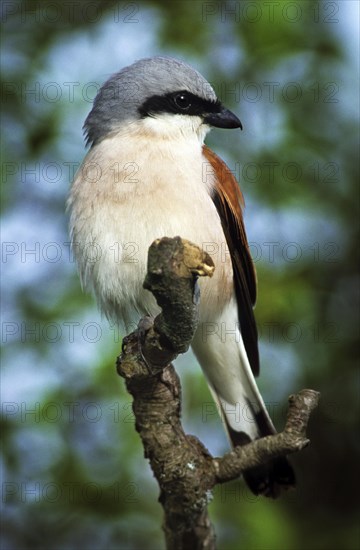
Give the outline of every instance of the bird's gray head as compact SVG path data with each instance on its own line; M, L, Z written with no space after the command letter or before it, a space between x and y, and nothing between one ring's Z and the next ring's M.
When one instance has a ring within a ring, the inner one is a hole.
M95 145L107 136L116 132L122 128L124 124L151 117L156 118L164 114L183 115L201 117L202 123L223 128L241 128L241 123L235 115L223 107L210 84L195 70L186 64L176 59L164 57L154 57L140 60L116 73L102 86L94 101L93 107L84 124L87 144Z

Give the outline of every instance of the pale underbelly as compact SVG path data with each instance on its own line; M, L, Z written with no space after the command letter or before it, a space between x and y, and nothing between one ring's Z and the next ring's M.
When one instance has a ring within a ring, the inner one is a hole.
M196 217L186 209L179 215L177 204L177 216L170 210L163 216L152 217L141 208L134 209L129 219L129 211L123 217L117 208L112 224L106 219L106 225L110 230L104 231L105 220L101 221L101 212L96 213L98 218L94 223L92 234L98 248L101 252L97 260L91 267L89 274L89 281L95 293L101 309L110 318L127 324L135 322L144 314L158 314L158 308L152 294L142 287L146 272L148 248L154 240L165 236L170 237L180 236L193 242L210 254L215 264L215 272L212 278L199 278L201 296L200 303L200 321L210 321L216 319L231 298L233 289L231 260L219 218L214 216L214 212L210 208L207 216Z

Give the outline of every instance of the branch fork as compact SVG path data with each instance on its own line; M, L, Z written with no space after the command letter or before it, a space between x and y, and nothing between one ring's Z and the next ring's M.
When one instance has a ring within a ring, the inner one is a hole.
M284 431L252 442L227 453L222 457L214 458L196 437L184 433L181 423L181 388L179 379L171 363L177 356L188 349L198 324L199 294L197 279L201 276L212 276L215 267L210 256L195 245L179 237L165 238L154 241L149 249L148 266L144 287L153 293L162 312L154 319L146 317L140 321L138 329L123 340L122 354L117 361L117 371L125 380L128 392L133 396L133 409L136 420L136 428L143 442L145 456L149 461L160 488L159 500L164 510L164 531L168 550L194 549L215 550L215 533L209 518L207 508L212 489L218 484L237 479L244 471L267 462L276 457L298 452L310 444L305 434L311 412L316 408L319 397L318 391L307 389L289 397L289 407Z

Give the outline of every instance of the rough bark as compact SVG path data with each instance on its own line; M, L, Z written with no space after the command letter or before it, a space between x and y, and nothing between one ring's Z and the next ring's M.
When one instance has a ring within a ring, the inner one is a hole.
M214 270L212 259L192 243L177 237L173 239L165 238L155 241L149 249L148 270L144 286L153 293L162 311L154 320L148 317L141 320L137 331L124 338L122 353L117 362L118 373L125 379L128 391L133 397L133 409L136 420L136 428L142 440L145 456L149 461L160 488L159 500L164 510L164 528L167 550L198 549L215 549L215 533L209 518L207 508L212 490L217 484L238 478L245 470L266 462L275 457L299 451L309 444L306 434L306 428L311 412L317 405L319 394L312 390L303 390L299 394L290 396L288 416L284 431L278 434L260 439L243 447L239 447L221 457L214 458L196 437L184 433L181 423L181 389L178 377L171 363L179 353L184 353L189 347L198 323L199 292L197 282L198 276L211 276Z

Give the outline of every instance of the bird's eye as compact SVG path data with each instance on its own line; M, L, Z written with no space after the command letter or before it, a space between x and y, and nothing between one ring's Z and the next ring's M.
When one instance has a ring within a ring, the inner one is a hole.
M179 93L181 94L177 94L174 98L174 101L177 107L183 110L187 110L191 105L190 99L187 94L183 93Z

